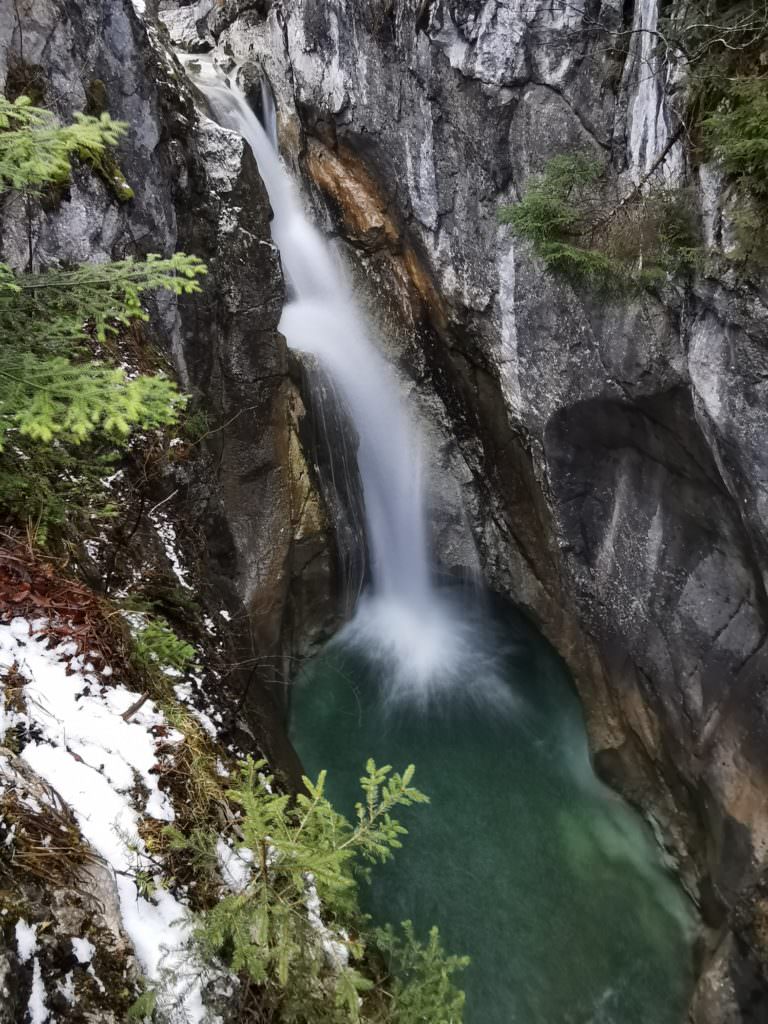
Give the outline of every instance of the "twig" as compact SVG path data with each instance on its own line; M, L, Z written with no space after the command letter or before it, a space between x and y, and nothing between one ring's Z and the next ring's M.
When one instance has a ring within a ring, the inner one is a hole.
M139 711L149 698L149 694L145 692L142 696L123 713L121 717L124 721L129 722L134 715Z

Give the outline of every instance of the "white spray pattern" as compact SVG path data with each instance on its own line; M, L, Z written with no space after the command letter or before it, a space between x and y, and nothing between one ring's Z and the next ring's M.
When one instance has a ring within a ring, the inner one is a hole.
M243 93L204 62L197 81L219 123L239 133L253 151L273 209L272 237L280 252L290 294L279 325L290 347L315 356L336 385L358 436L357 462L363 495L372 581L371 591L362 597L353 621L341 632L344 639L384 658L393 668L391 695L426 704L434 693L449 686L470 654L473 629L435 589L430 565L421 436L405 407L394 372L377 349L333 251L307 218L298 193L276 150L276 118L271 88L262 82L261 99L265 130Z

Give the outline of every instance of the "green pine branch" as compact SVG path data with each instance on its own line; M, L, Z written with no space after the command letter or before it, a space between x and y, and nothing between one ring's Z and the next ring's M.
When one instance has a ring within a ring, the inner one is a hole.
M274 779L262 775L266 764L250 759L243 764L239 782L227 795L242 813L237 817L240 856L252 867L241 891L226 894L211 907L195 916L194 947L201 971L207 963L221 962L259 988L267 1019L320 1024L461 1024L463 995L454 985L453 975L469 961L444 955L436 928L424 946L418 941L410 924L406 922L402 939L390 929L380 932L372 941L386 957L388 973L379 977L366 963L365 921L358 910L358 879L368 873L365 864L385 862L400 845L406 830L392 814L399 808L427 802L427 797L412 785L413 765L400 774L369 761L361 781L363 793L352 822L335 810L325 794L326 772L321 772L316 781L304 779L305 792L295 797L274 790ZM169 835L176 850L188 848L190 858L201 864L200 849L209 850L216 833L208 841L195 830L186 839L175 827Z
M23 96L12 102L0 96L0 192L8 189L26 190L67 181L71 170L71 161L76 158L98 164L104 157L108 147L116 144L129 127L124 122L114 121L106 112L98 117L76 114L73 124L59 126L52 113L33 106L27 97Z
M16 274L0 263L0 339L14 336L22 340L25 348L42 353L60 351L92 334L102 343L108 335L136 321L147 321L149 317L140 300L145 293L163 289L179 296L200 291L199 278L206 273L205 265L196 257L177 253L166 259L152 253L143 261L127 260L102 264L86 264L70 270L53 269L39 274Z
M93 359L93 348L132 324L149 318L142 301L148 294L162 289L179 296L197 292L206 269L199 259L179 252L166 259L154 254L141 261L132 259L22 274L0 263L0 514L11 520L32 523L42 541L51 529L73 529L99 510L106 514L110 504L98 494L105 491L88 460L98 444L99 460L117 458L133 430L162 428L174 422L183 401L174 383L162 374L139 376L114 365L107 358ZM0 97L0 194L22 190L31 198L45 187L68 181L73 160L79 159L119 187L120 199L129 197L130 187L119 178L111 151L128 127L103 113L99 118L78 114L70 124L60 125L50 111L34 106L26 96L12 102ZM84 500L75 499L79 481Z

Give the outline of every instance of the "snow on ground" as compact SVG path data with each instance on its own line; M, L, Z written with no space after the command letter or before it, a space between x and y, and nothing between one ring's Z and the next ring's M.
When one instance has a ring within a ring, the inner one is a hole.
M174 686L174 692L180 703L184 704L197 720L210 738L217 739L218 731L213 719L221 723L223 716L209 705L207 712L201 709L198 705L202 696L202 688L201 681L196 677Z
M139 820L144 816L172 822L175 813L167 795L160 790L154 768L158 760L157 745L180 742L183 736L168 727L161 712L148 700L126 721L122 716L141 696L120 685L106 685L92 665L76 655L73 643L53 647L39 634L46 623L16 618L9 624L0 624L0 670L15 666L26 683L23 688L24 711L0 710L0 743L9 727L24 725L27 741L20 754L30 767L53 787L74 812L83 836L114 870L124 927L148 978L157 982L168 969L178 978L185 978L178 951L189 937L184 905L159 884L149 899L137 888L137 869L151 877L158 872L138 834ZM204 1012L199 985L187 977L173 994L190 1023L203 1021ZM48 1020L44 986L36 959L33 965L33 989L28 1011L32 1024ZM20 958L34 955L35 931L20 920L16 932ZM73 951L80 962L93 956L93 949L86 939L73 936ZM161 741L152 734L160 729Z
M46 1004L46 994L39 961L35 956L33 963L33 974L31 990L28 1006L28 1014L29 1024L46 1024L50 1019L50 1014Z

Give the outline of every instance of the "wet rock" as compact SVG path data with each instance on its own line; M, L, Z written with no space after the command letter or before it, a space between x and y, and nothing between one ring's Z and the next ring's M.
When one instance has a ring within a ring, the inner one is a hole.
M207 52L214 48L215 43L207 28L207 17L213 8L213 0L200 0L196 4L177 9L163 10L159 12L160 19L168 31L171 41L175 47L190 53Z
M52 1016L63 1022L97 1021L112 1024L122 1021L140 991L141 972L122 928L117 890L112 871L79 836L75 822L61 798L9 749L0 746L0 802L3 824L0 860L0 1022L12 1024L26 1019L34 987ZM28 845L24 838L27 832L55 841L58 852L53 860L44 845ZM83 941L94 953L89 960L75 955L72 939Z

